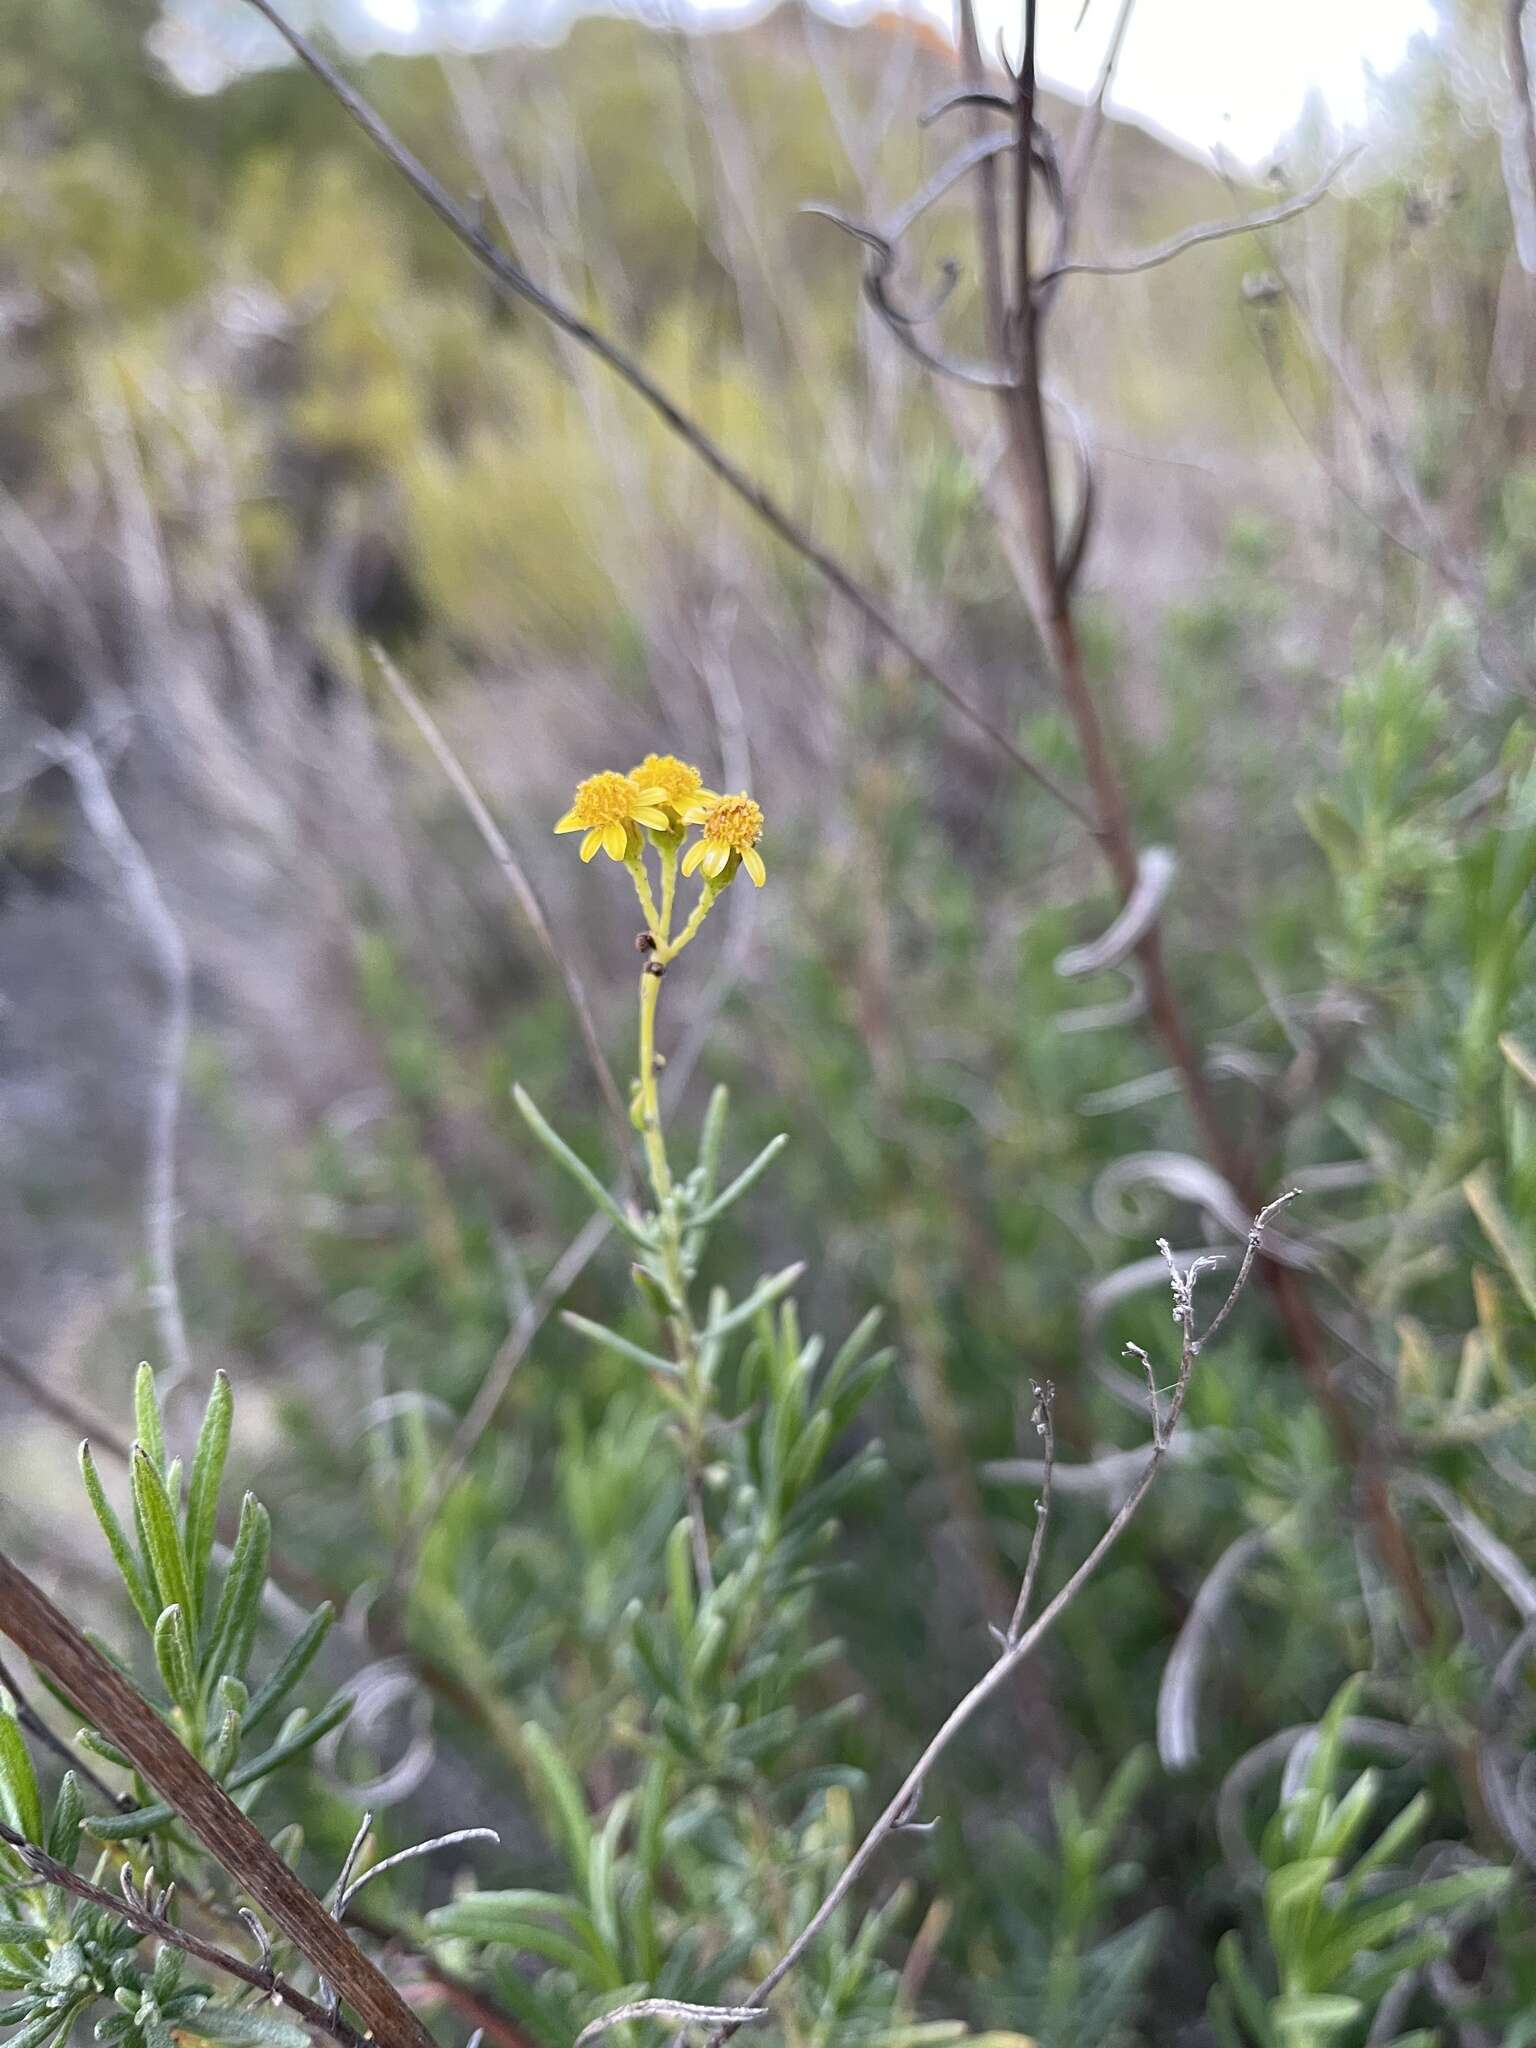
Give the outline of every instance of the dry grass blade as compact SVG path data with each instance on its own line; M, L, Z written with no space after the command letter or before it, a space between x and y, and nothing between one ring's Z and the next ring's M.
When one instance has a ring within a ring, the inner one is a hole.
M578 1025L583 1044L610 1114L623 1156L628 1162L630 1129L627 1111L610 1066L602 1048L585 988L566 951L557 945L536 892L526 872L464 766L420 698L380 645L371 642L369 651L393 697L411 721L463 805L539 943L559 973Z

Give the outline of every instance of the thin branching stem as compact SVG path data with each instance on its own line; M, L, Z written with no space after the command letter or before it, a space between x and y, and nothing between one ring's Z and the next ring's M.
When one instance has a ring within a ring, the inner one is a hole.
M1121 276L1138 274L1172 262L1192 248L1271 228L1308 212L1329 194L1334 182L1356 153L1353 149L1340 156L1313 186L1290 200L1266 210L1230 221L1208 222L1192 227L1146 250L1101 259L1067 258L1042 268L1034 280L1038 289L1068 275Z
M1175 1316L1181 1332L1180 1364L1166 1416L1148 1452L1146 1465L1099 1539L1030 1626L1005 1647L987 1671L953 1707L800 1933L748 1996L747 2005L761 2007L807 1953L890 1835L908 1823L924 1784L943 1755L984 1704L1005 1687L1087 1585L1137 1513L1158 1474L1183 1411L1199 1348L1194 1327L1193 1288L1175 1267L1173 1285ZM713 2034L708 2048L720 2048L738 2029L726 2024Z
M1032 1421L1043 1446L1043 1472L1034 1529L1018 1596L1005 1638L1005 1647L1012 1649L1020 1638L1032 1601L1042 1561L1052 1507L1055 1464L1055 1437L1053 1415L1054 1387L1047 1383L1036 1387Z

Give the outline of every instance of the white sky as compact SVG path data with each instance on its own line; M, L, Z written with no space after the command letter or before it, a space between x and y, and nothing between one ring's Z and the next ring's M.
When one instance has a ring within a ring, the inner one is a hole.
M1435 28L1433 0L1138 0L1123 48L1112 101L1199 147L1223 147L1245 159L1260 159L1293 126L1310 91L1319 91L1342 127L1361 121L1366 113L1367 71L1390 72L1402 59L1413 35ZM1084 91L1091 89L1119 10L1119 0L1091 0L1082 28L1076 30L1082 0L1040 0L1038 28L1041 75ZM1006 25L1008 48L1016 48L1018 7L1003 0L977 0L979 20L996 32ZM925 6L943 16L943 0L922 0Z
M1198 147L1224 149L1246 160L1259 161L1294 124L1310 91L1319 92L1343 127L1365 115L1367 71L1388 72L1400 62L1413 35L1435 27L1433 0L1139 0L1125 44L1113 102ZM1119 0L1089 0L1083 27L1076 27L1083 0L1039 0L1040 69L1046 80L1090 90L1119 9ZM475 16L475 0L364 0L383 30L402 39L433 31L434 18ZM984 38L994 46L999 30L1017 47L1019 0L977 0ZM528 0L527 14L546 31L552 18L580 9L580 0ZM954 14L949 0L907 0L950 28ZM744 0L691 0L699 13L734 11ZM634 11L677 15L684 6L635 0ZM877 0L852 0L846 11L866 14ZM484 0L484 14L500 13L502 0ZM821 0L829 13L844 11L834 0Z

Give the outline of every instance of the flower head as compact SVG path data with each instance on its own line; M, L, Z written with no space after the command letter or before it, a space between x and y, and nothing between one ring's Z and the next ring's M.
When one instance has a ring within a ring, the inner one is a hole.
M738 859L756 886L762 886L766 878L765 866L756 846L763 830L763 814L758 804L744 792L716 797L702 791L685 813L686 822L701 826L701 836L683 856L682 869L686 875L700 867L708 880L728 879Z
M605 770L580 782L570 808L553 829L558 833L585 832L579 855L588 863L600 848L616 861L626 861L639 847L638 826L667 831L673 821L663 806L667 800L664 788L639 782L633 776Z
M671 755L659 755L652 753L630 771L631 779L644 788L660 790L675 821L680 824L688 808L695 803L714 800L714 793L703 789L701 773L697 768Z

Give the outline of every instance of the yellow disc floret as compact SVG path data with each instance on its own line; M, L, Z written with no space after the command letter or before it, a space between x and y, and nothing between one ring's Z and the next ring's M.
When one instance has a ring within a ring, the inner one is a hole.
M756 886L762 886L766 878L765 866L756 846L763 830L763 814L758 804L745 792L715 797L702 793L685 812L687 822L699 825L701 837L689 848L682 861L683 873L690 874L699 868L709 880L728 879L734 858L738 858Z
M664 807L668 794L662 787L637 781L633 776L605 770L580 782L571 807L553 829L558 833L582 831L581 859L588 863L600 848L616 861L624 861L641 848L637 828L643 826L660 831L670 830L673 821Z
M659 755L652 753L630 771L631 779L642 787L663 791L665 803L679 821L692 804L714 800L714 793L703 789L701 771L672 755Z

